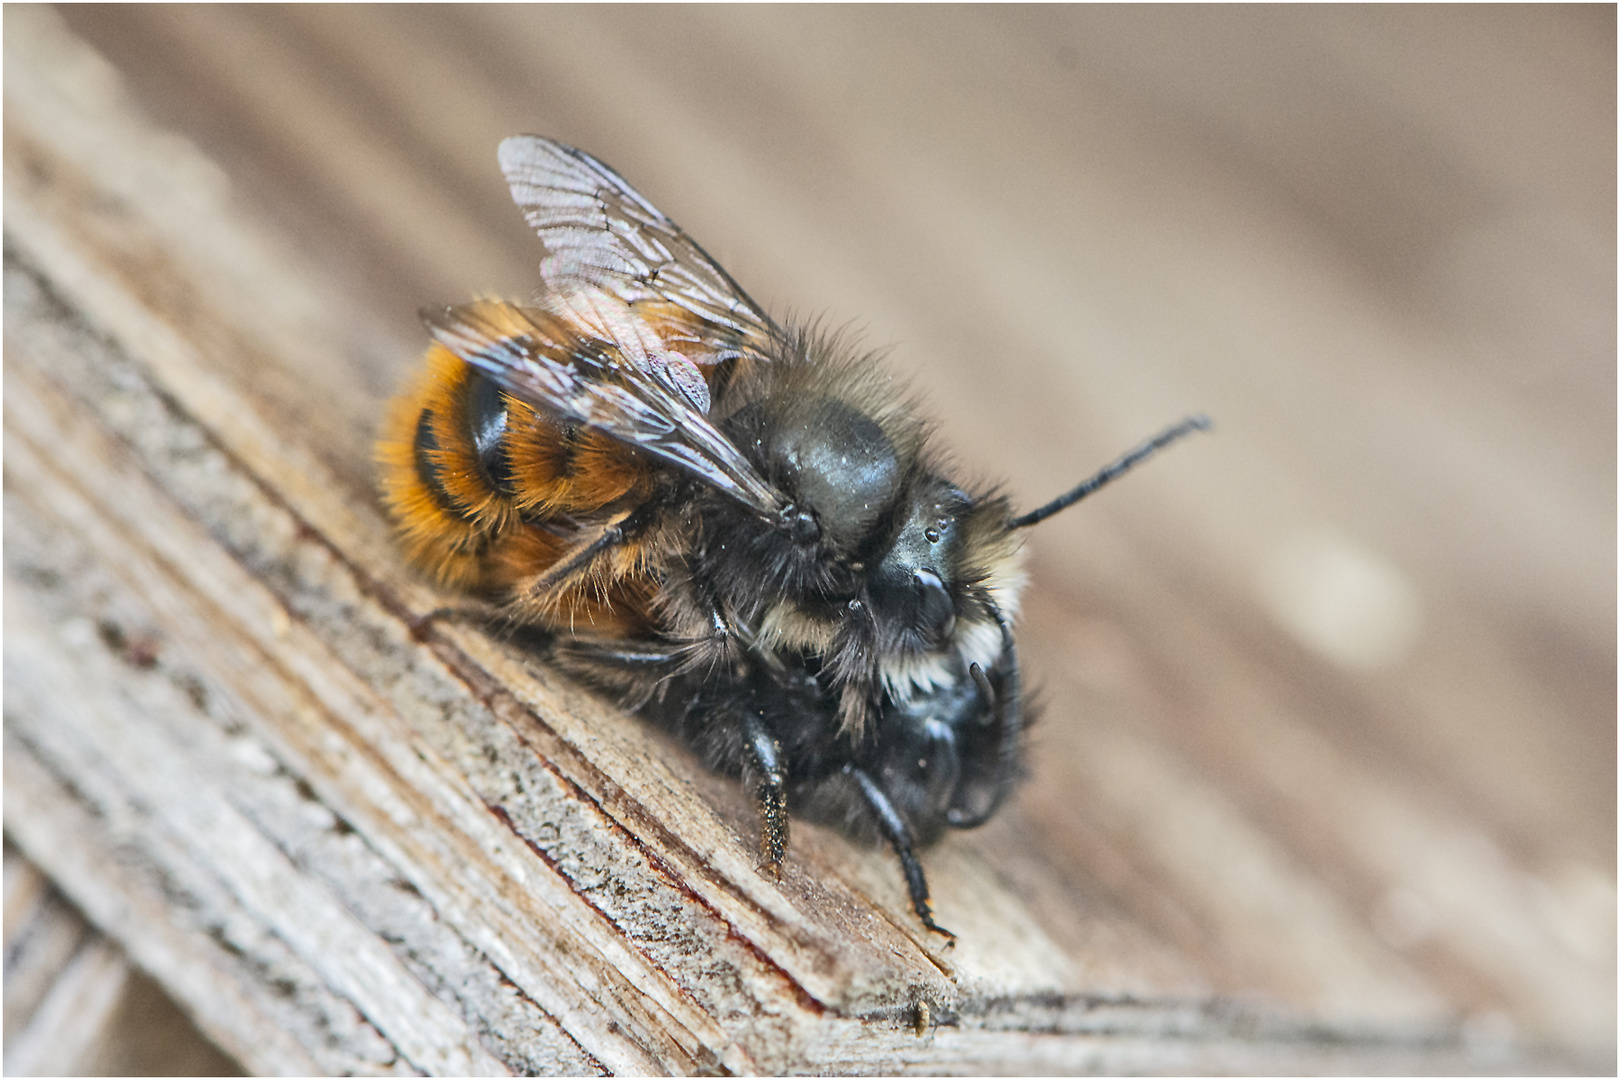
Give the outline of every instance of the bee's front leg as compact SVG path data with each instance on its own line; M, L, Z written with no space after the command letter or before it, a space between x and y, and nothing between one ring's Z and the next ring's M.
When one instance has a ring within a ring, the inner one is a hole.
M744 732L751 765L758 780L756 797L760 820L759 850L764 869L774 877L779 877L781 864L787 848L789 831L786 792L786 771L783 765L780 745L767 729L758 714L748 713L743 718Z
M915 839L911 828L887 794L865 770L846 764L845 771L856 783L864 800L876 819L880 831L888 841L901 862L913 908L919 919L926 928L954 942L955 934L938 925L932 917L929 892L923 869L914 852Z

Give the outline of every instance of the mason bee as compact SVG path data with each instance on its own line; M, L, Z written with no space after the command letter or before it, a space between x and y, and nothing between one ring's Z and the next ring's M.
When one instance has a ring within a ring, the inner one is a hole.
M526 306L488 300L424 313L433 340L420 375L393 403L379 445L383 495L409 558L444 585L495 598L512 621L548 632L555 660L634 708L669 725L714 767L745 778L757 792L762 866L775 873L787 849L789 809L884 838L899 856L916 916L938 934L917 849L950 828L978 826L994 813L1018 774L1026 724L1013 624L1021 580L1018 531L1071 504L1206 420L1195 416L1157 436L1050 505L1017 517L1000 493L962 486L950 477L914 407L873 359L814 327L780 326L697 244L608 167L585 153L544 137L518 136L502 141L498 159L513 197L544 245L541 293Z

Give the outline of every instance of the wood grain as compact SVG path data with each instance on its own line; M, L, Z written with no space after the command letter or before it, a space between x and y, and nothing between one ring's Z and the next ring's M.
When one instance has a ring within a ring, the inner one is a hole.
M6 8L5 823L8 838L249 1072L1144 1071L1612 1071L1614 1058L1614 63L1612 10L1305 11L207 8ZM1032 505L1169 418L1203 407L1219 430L1037 531L1021 641L1046 703L1026 786L998 820L926 853L941 920L962 935L948 951L913 923L892 859L811 824L799 827L780 883L755 872L749 801L662 737L474 626L442 625L416 643L405 624L442 600L403 568L376 506L369 445L382 402L422 346L414 309L487 291L523 296L537 254L492 165L498 137L524 129L558 135L612 161L773 307L857 317L925 392L958 454Z
M32 864L7 843L4 858L5 894L5 1070L8 1075L240 1075L240 1069L200 1035L159 986L132 968L119 947L93 928Z

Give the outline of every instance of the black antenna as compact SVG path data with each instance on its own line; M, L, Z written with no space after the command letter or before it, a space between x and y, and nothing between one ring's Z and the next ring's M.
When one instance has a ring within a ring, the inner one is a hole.
M1018 529L1033 525L1067 508L1115 479L1171 443L1195 431L1208 430L1212 424L1207 416L1199 414L1187 418L1148 440L1105 467L1070 491L1039 508L1009 521L1009 529Z

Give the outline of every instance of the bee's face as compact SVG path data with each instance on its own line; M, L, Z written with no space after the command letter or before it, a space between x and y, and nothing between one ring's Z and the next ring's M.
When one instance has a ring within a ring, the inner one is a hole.
M912 486L891 545L869 575L868 587L884 647L912 652L940 649L952 638L960 614L962 521L974 507L965 492L937 478L929 477Z

